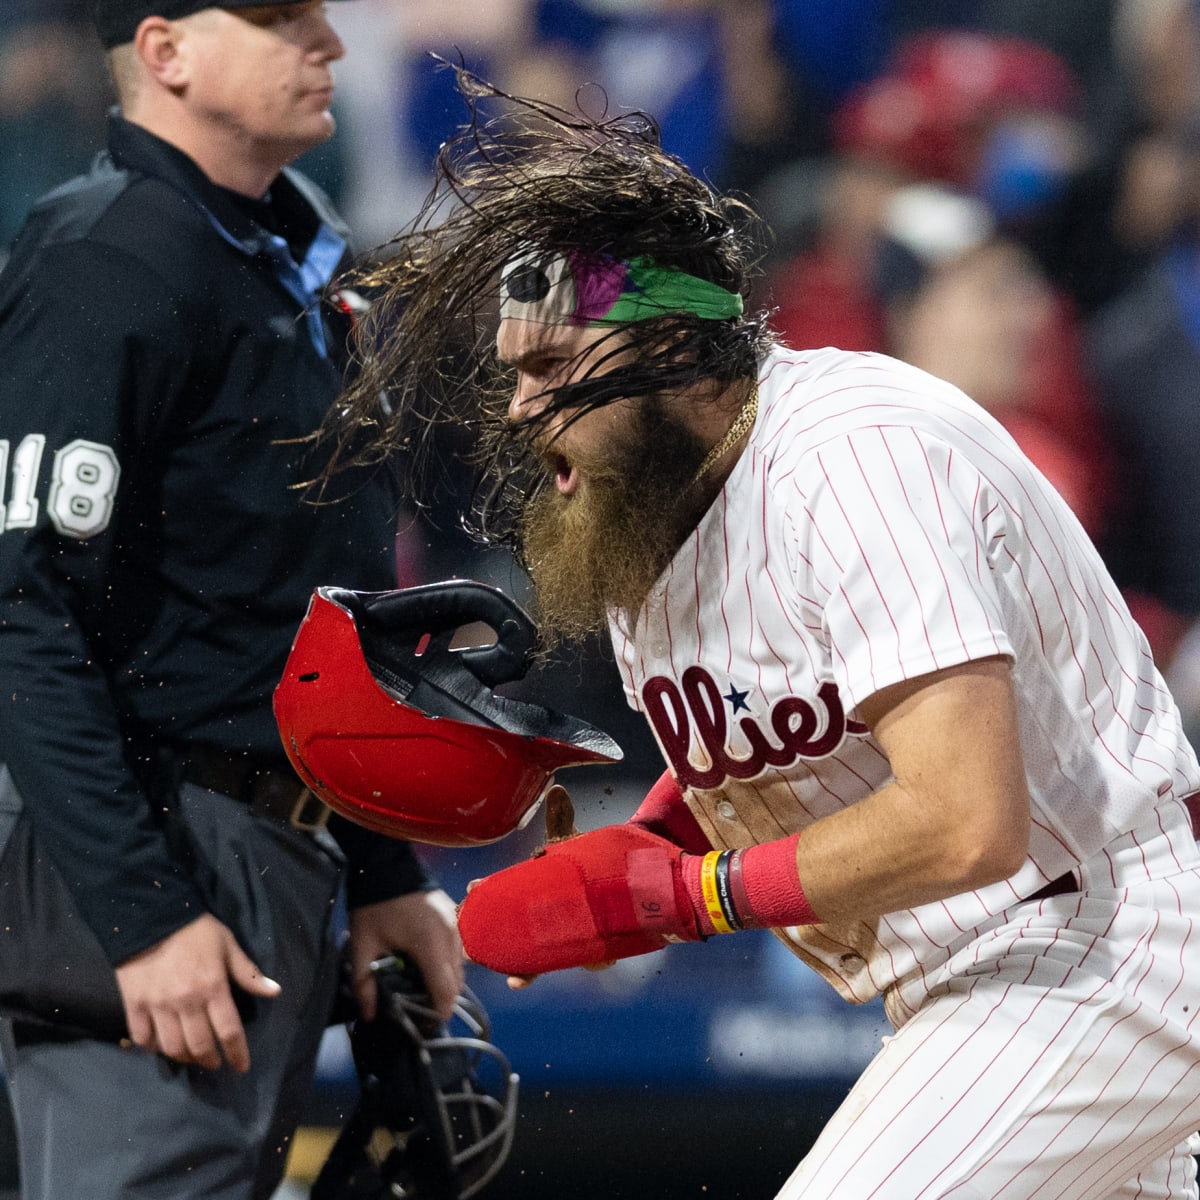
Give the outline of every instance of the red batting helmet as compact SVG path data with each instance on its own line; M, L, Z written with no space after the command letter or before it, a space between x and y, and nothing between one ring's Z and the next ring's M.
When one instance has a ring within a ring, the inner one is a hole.
M491 688L524 676L537 635L530 617L502 591L473 581L453 580L395 591L358 592L332 587L317 588L294 641L284 674L274 693L274 710L285 750L303 782L331 808L357 823L389 835L442 846L470 846L492 843L517 829L536 805L559 767L620 760L623 752L606 734L573 717L498 695ZM487 624L497 633L494 644L454 650L449 644L461 626Z

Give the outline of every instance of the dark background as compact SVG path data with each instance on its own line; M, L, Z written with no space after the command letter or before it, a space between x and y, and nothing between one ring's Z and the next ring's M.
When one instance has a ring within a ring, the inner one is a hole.
M541 1200L770 1200L793 1170L844 1093L817 1090L715 1091L678 1092L649 1086L643 1089L597 1090L591 1088L559 1089L549 1094L524 1089L511 1157L496 1178L479 1193L479 1199L512 1197Z

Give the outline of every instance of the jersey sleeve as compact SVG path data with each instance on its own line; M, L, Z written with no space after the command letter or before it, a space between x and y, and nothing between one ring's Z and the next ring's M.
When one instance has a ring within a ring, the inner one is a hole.
M1013 653L989 564L989 541L996 536L995 510L987 483L965 457L927 432L901 425L863 428L814 448L804 476L797 539L798 554L806 561L802 575L820 612L838 688L853 706L888 685L980 658Z
M140 517L132 512L131 480L138 457L151 454L152 428L170 402L179 369L169 359L185 352L162 328L177 311L179 299L138 265L115 252L77 243L41 256L19 281L0 291L0 441L6 473L0 539L0 750L43 847L57 865L83 916L115 964L154 943L204 912L200 896L174 858L130 763L135 750L123 740L121 714L94 630L123 544L136 538Z

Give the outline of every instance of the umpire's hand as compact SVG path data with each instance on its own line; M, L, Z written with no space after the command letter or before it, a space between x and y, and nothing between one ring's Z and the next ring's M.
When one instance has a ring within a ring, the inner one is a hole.
M181 1063L217 1070L225 1060L237 1072L249 1070L250 1056L244 1029L230 989L230 980L252 995L269 998L279 995L280 985L265 976L241 949L229 928L207 913L115 968L132 1042Z
M377 1003L377 987L370 964L377 959L396 953L412 958L421 972L433 1006L443 1020L449 1021L464 983L464 955L456 924L454 902L443 890L432 890L411 893L380 902L352 909L349 914L349 945L354 981L354 989L361 1015L367 1022L375 1018Z

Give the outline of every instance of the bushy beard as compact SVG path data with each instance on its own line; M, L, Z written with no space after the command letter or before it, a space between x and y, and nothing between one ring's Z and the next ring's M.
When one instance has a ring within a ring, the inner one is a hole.
M666 413L659 401L645 400L627 437L590 462L574 457L581 484L573 496L563 496L549 483L527 502L521 520L522 557L536 588L539 627L547 646L563 640L580 640L606 628L610 608L636 612L700 519L700 501L693 484L707 449L686 426Z

